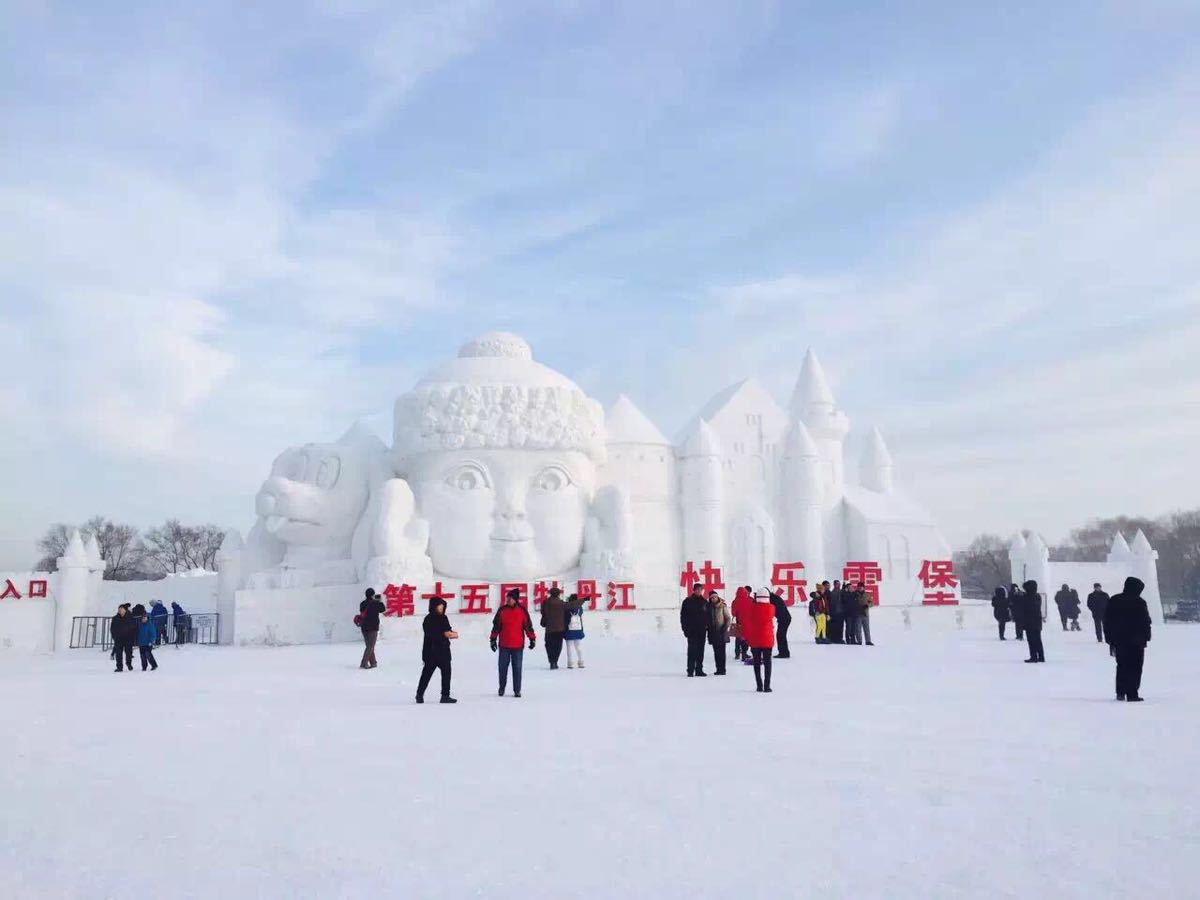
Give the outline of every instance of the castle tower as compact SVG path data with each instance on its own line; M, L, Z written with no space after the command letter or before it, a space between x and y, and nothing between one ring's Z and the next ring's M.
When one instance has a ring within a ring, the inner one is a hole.
M1021 585L1025 579L1026 563L1026 556L1029 548L1022 532L1018 530L1009 542L1008 549L1010 564L1011 583Z
M1117 532L1114 536L1110 549L1107 555L1107 561L1111 563L1128 564L1132 556L1132 550L1120 532Z
M823 370L814 352L808 349L790 403L789 413L793 420L798 419L804 423L818 450L823 470L822 475L825 486L832 489L827 494L827 499L833 499L840 494L844 481L844 442L849 429L849 421L843 412L836 408L834 398Z
M1154 622L1159 623L1164 619L1160 595L1156 561L1159 555L1151 546L1143 531L1139 528L1130 546L1129 572L1144 583L1143 595Z
M626 395L620 395L605 414L607 457L599 472L598 486L614 485L624 488L629 494L638 554L636 566L639 581L664 581L669 585L677 575L680 552L678 489L675 449L662 433Z
M790 424L785 440L782 468L783 492L783 514L788 561L803 561L810 580L824 577L824 540L822 528L822 505L823 499L821 462L818 449L803 421L795 417Z
M872 427L860 464L860 479L863 487L880 493L889 494L893 491L893 462L887 447L878 428Z
M1023 580L1017 583L1022 587L1025 580L1035 580L1038 585L1038 592L1045 598L1050 596L1054 593L1050 590L1049 547L1038 532L1032 532L1028 538L1025 557L1025 575Z
M723 453L719 440L708 422L701 417L680 450L680 494L682 518L682 547L684 559L700 564L707 559L719 565L725 565L724 518L724 480L721 461Z

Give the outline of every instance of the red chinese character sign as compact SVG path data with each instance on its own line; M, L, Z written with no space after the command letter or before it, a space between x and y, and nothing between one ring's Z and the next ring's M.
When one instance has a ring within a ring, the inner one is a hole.
M597 601L600 595L597 580L592 580L581 580L577 582L577 587L576 591L577 597L586 608L590 610L597 610Z
M608 599L606 610L631 610L636 609L633 599L634 583L624 583L608 582Z
M26 585L25 594L21 593L21 587L9 577L3 577L3 589L0 592L0 600L39 599L48 599L48 579L32 579L21 583Z
M22 595L17 588L11 579L6 579L6 584L3 591L0 594L0 600L7 599L21 599Z
M924 591L923 605L958 605L956 589L959 583L954 571L952 560L924 560L918 576L921 581Z
M459 610L461 614L489 614L494 611L489 604L490 584L475 584L462 584L461 589L461 602Z
M398 617L411 616L415 614L415 587L407 584L400 585L388 584L383 593L385 608L384 615Z
M680 576L679 585L686 592L690 592L694 584L701 584L704 593L722 590L726 587L722 577L722 571L719 566L715 566L711 560L706 560L698 572L693 561L688 561Z
M770 582L773 588L784 588L784 601L787 606L794 606L798 599L802 604L807 598L807 581L804 576L805 568L802 562L774 563Z
M879 606L879 583L883 578L881 568L875 561L848 561L843 568L843 581L856 585L861 582L866 592L872 599L872 606Z

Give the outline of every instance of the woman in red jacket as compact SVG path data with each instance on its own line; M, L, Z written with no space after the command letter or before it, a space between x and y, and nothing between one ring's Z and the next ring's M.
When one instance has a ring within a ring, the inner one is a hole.
M735 622L739 627L735 643L735 660L743 660L747 656L748 644L741 633L745 626L745 619L748 609L753 604L751 589L747 586L737 588L734 601L729 609Z
M775 608L767 591L763 590L755 594L746 614L743 628L745 638L750 647L753 661L757 692L771 692L772 650L774 646L775 628Z
M531 619L526 609L519 604L520 593L516 588L507 593L503 606L496 613L490 638L491 649L495 652L499 649L498 665L499 671L499 696L504 696L506 687L508 670L511 664L513 680L514 696L519 698L521 694L523 650L526 636L530 650L534 649L536 638Z

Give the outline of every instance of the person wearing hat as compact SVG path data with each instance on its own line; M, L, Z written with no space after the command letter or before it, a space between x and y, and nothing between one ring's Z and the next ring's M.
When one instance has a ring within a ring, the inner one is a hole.
M424 694L435 670L440 670L441 678L441 704L453 704L458 701L450 696L451 672L451 640L458 638L458 633L453 630L449 620L445 613L446 603L443 598L435 596L430 600L429 611L422 623L423 637L422 658L423 666L416 693L416 703L420 704L424 702Z
M1042 637L1042 627L1045 620L1041 596L1038 590L1037 582L1033 580L1024 582L1024 592L1021 603L1022 620L1028 643L1030 656L1025 662L1030 663L1045 663L1044 649Z
M133 648L137 640L139 624L137 619L130 614L130 607L128 603L119 604L117 612L110 621L110 635L113 642L114 656L116 663L116 672L121 672L125 666L132 672L132 658Z
M584 601L575 594L571 594L568 598L565 607L566 628L564 635L568 664L568 669L583 668L584 664L581 649L581 642L585 636L583 624L583 609Z
M564 635L566 628L566 605L563 599L561 590L557 587L552 587L542 604L540 623L544 629L544 645L551 671L557 669L563 647Z
M524 642L527 636L529 649L533 650L536 643L536 634L527 610L519 604L520 592L514 588L506 594L504 604L496 613L490 638L490 645L493 652L499 651L498 662L499 696L504 696L507 684L508 671L511 666L514 697L521 697Z
M751 651L757 692L771 692L772 652L775 642L775 607L772 602L772 595L764 589L755 593L747 618L746 635Z
M153 654L153 649L158 631L156 626L144 608L139 604L141 615L137 617L138 627L137 638L141 667L143 673L149 668L156 671L158 666Z
M380 628L380 616L384 614L386 610L384 603L380 601L372 588L366 588L364 600L360 601L359 614L355 620L362 632L365 646L359 668L367 669L377 667L377 661L375 655L375 648Z
M1146 646L1151 640L1151 619L1146 601L1142 596L1144 582L1135 577L1127 577L1122 592L1111 597L1108 602L1104 622L1104 631L1116 662L1116 699L1128 702L1141 702L1140 687Z

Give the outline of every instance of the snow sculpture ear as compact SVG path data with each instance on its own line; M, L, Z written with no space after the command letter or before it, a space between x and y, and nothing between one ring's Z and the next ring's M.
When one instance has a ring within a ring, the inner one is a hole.
M351 545L351 556L356 572L361 579L365 572L367 560L373 555L372 549L373 537L382 507L385 487L395 480L394 471L381 442L377 452L371 452L368 461L368 501L353 535Z

